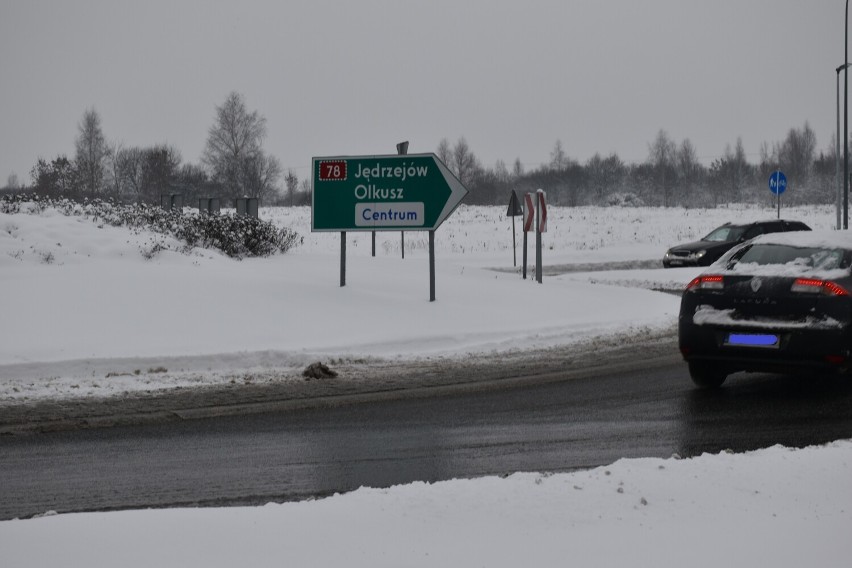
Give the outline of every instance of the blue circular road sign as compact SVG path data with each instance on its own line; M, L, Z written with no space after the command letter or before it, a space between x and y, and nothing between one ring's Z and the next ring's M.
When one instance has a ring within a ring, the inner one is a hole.
M772 173L769 179L769 188L772 193L776 195L780 195L786 190L787 186L787 179L784 173L779 170Z

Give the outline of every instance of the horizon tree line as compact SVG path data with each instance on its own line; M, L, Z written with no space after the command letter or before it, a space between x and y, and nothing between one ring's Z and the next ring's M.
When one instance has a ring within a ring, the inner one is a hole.
M464 137L452 144L444 137L434 152L469 190L467 204L506 205L512 190L523 192L545 189L553 205L629 205L711 207L733 202L772 203L774 199L766 184L772 171L784 169L793 190L783 195L788 204L831 203L836 198L834 149L818 153L816 136L807 121L801 128L791 128L783 141L761 144L759 162L749 163L740 137L707 167L699 161L696 149L688 138L678 143L662 128L648 145L648 156L643 163L626 164L615 152L605 156L597 153L583 163L568 157L560 140L556 139L548 161L528 171L517 157L510 168L500 159L491 167L483 167ZM86 109L78 126L74 158L61 155L49 161L40 157L30 173L31 185L23 185L15 174L9 175L4 193L27 191L54 197L102 198L155 204L163 194L180 193L188 206L201 197L259 197L264 205L306 205L311 203L311 179L300 180L291 168L285 172L277 158L265 152L266 118L257 111L249 111L241 94L232 91L221 105L215 107L215 120L209 129L200 164L184 163L179 149L166 144L142 147L107 141L96 109Z
M767 187L770 175L779 168L785 172L793 190L784 194L783 199L790 204L832 204L836 198L835 155L833 148L818 153L816 135L806 121L802 128L791 128L784 139L771 145L765 142L761 145L759 162L748 162L741 137L707 166L701 163L694 145L688 138L677 144L662 128L648 145L648 157L643 163L626 164L615 152L605 156L597 153L582 164L565 153L561 140L555 141L549 161L528 172L517 158L511 170L499 159L493 168L482 167L463 137L453 146L444 138L436 153L470 190L467 204L506 204L512 189L523 192L544 188L551 203L568 206L591 205L632 205L702 207L714 207L724 203L741 202L773 204L775 199Z

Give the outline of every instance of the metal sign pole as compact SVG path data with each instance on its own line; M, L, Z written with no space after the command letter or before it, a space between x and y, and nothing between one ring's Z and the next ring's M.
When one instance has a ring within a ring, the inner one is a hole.
M345 287L346 277L346 232L342 230L341 235L341 243L340 266L340 286Z
M512 222L513 228L512 226L513 248L513 267L517 267L516 235L515 216L512 216Z
M536 279L538 283L542 283L542 249L541 224L541 203L540 198L537 194L536 199L536 216L535 220L536 226Z
M398 155L407 155L408 151L409 144L408 140L397 144L396 147ZM405 257L405 237L404 239L405 232L401 230L401 258L404 259Z
M776 192L777 198L777 218L780 219L781 201L780 180L780 170L775 173L775 182L777 193Z
M430 229L429 234L429 256L430 278L430 302L434 302L436 297L435 290L435 248L434 241L435 231Z

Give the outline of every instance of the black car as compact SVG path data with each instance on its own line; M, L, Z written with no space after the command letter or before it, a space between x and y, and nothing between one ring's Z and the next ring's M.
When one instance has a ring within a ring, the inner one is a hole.
M799 221L777 220L770 220L745 224L735 224L727 223L715 229L699 241L680 245L671 248L664 254L663 263L664 268L690 266L709 266L736 245L763 234L780 232L812 230L807 225Z
M847 232L814 232L780 233L761 236L730 251L708 270L691 281L682 296L679 318L679 346L694 383L701 387L719 387L729 374L740 371L755 371L785 373L805 371L828 372L848 372L852 365L852 236Z

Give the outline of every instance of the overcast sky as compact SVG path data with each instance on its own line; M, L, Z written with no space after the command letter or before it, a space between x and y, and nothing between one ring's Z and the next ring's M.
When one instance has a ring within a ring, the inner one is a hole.
M751 161L757 162L761 143L781 141L789 129L809 122L816 133L820 151L832 147L835 128L835 68L843 63L844 3L840 0L493 0L388 0L224 1L198 0L0 0L0 187L12 172L25 184L38 157L73 156L78 125L86 108L96 108L107 140L133 147L167 143L180 149L185 162L198 163L216 108L232 90L243 94L249 108L267 117L268 135L264 148L303 178L309 175L311 156L393 154L398 141L410 140L410 153L433 152L443 137L452 143L463 136L485 167L502 158L510 167L517 157L529 170L548 160L557 138L571 158L584 162L596 153L617 153L625 162L639 163L648 157L648 144L662 128L678 143L688 137L706 164L741 137Z

